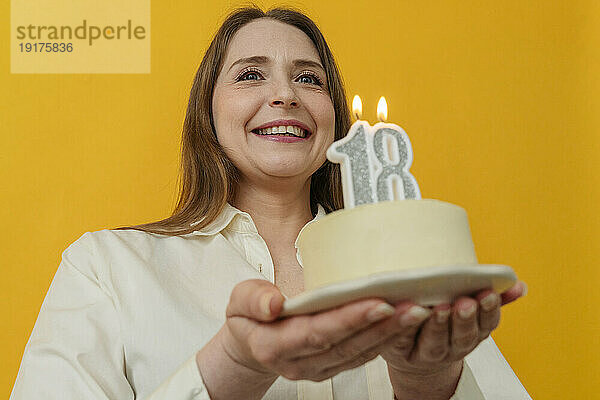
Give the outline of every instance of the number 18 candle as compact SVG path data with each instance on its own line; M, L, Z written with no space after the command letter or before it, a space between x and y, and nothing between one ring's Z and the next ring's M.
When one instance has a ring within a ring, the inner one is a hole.
M421 198L419 187L415 179L409 172L413 157L411 145L408 136L402 128L397 125L385 122L387 115L387 105L384 98L380 99L377 111L380 122L372 126L366 121L359 120L363 109L359 96L355 96L353 100L353 112L357 119L345 137L333 143L327 150L327 158L332 162L340 164L343 189L344 207L348 209L359 205L392 200L417 199Z

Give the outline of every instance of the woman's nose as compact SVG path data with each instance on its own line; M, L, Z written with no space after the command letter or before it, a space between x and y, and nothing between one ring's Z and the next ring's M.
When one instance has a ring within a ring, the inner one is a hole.
M272 100L271 103L272 106L284 106L287 104L291 105L289 106L292 107L297 107L298 104L297 101L293 100L289 101L281 100Z
M278 86L274 91L270 103L271 106L286 107L286 106L293 107L298 107L299 102L297 98L296 94L292 88L288 85L283 84Z

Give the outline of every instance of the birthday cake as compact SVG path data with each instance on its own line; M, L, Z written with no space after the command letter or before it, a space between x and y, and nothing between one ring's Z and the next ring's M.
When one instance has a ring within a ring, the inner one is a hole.
M465 210L458 206L438 200L422 199L417 182L409 171L413 156L410 141L405 131L399 125L384 123L387 113L387 104L382 96L378 105L378 115L381 122L373 126L359 119L362 105L359 96L354 96L353 107L357 119L345 137L332 143L327 150L327 158L332 162L340 164L344 205L344 209L338 210L303 227L296 242L298 260L304 268L305 288L309 290L339 282L362 278L370 275L395 271L436 267L478 265Z
M298 261L303 265L306 290L339 282L362 278L374 274L410 269L459 265L463 266L478 265L465 210L455 205L437 200L422 199L417 182L409 171L413 156L410 141L405 131L397 125L381 122L373 126L359 119L362 106L359 96L354 96L353 107L357 119L346 136L332 144L327 151L327 159L340 165L344 203L344 209L338 210L305 226L299 234L296 244ZM387 105L383 96L378 103L378 115L381 121L386 121Z
M360 278L372 274L414 268L424 268L433 266L464 265L476 265L477 261L465 210L459 206L436 200L420 199L416 200L388 201L362 205L349 209L337 210L318 220L306 225L300 233L297 241L298 257L304 269L305 286L307 290L342 281Z

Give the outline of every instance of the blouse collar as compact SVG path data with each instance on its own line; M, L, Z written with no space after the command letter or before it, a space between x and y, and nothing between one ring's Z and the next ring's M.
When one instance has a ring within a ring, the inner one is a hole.
M219 233L231 224L231 229L243 232L258 232L250 214L240 210L227 202L222 212L218 215L216 219L205 227L193 232L194 235L207 236L214 235ZM317 215L302 228L303 229L309 224L321 218L327 214L322 204L317 203ZM191 227L198 224L203 220L201 219L190 224Z

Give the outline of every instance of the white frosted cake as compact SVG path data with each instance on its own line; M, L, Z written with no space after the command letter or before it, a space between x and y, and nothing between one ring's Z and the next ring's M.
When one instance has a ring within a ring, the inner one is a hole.
M476 265L477 261L465 210L459 206L436 200L423 199L417 200L388 201L357 206L356 208L338 210L305 226L299 235L297 243L298 255L304 269L305 287L308 290L329 284L359 278L376 273L413 268L425 268L433 266L464 265Z

